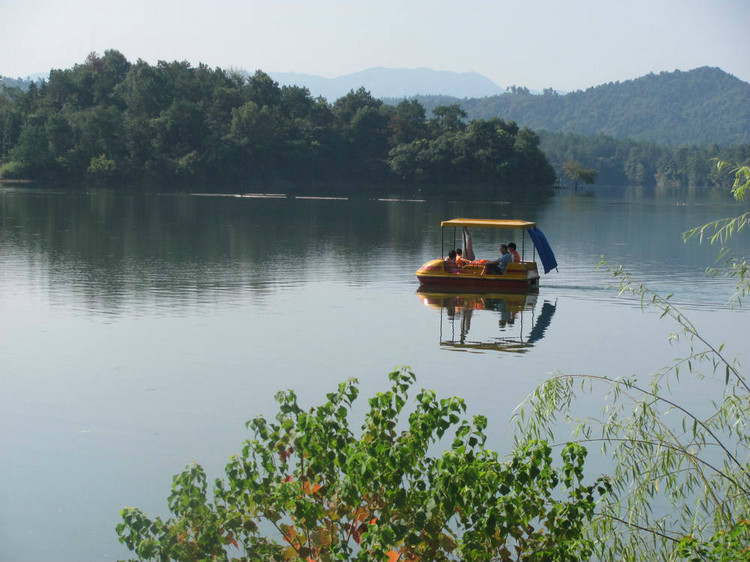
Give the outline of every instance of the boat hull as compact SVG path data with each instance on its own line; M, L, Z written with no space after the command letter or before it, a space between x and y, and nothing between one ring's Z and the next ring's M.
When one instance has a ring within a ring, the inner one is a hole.
M482 274L484 268L483 264L470 264L465 266L458 272L445 271L444 260L437 259L426 263L415 273L421 285L426 288L441 288L451 290L474 290L483 292L490 291L502 292L506 291L515 292L534 291L539 289L539 275L535 261L509 264L504 275Z

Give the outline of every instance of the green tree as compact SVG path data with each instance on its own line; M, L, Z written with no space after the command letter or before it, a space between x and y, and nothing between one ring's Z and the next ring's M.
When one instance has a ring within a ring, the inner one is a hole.
M371 398L359 437L349 429L349 410L359 395L356 381L344 382L319 407L302 410L293 391L278 393L279 412L274 422L258 417L247 423L253 434L240 453L229 460L225 478L216 480L210 501L204 470L194 463L175 478L169 504L173 517L167 520L151 519L136 508L124 508L117 530L121 541L142 560L299 560L310 561L381 560L409 562L463 560L468 562L526 560L572 561L588 559L593 545L580 537L593 512L598 495L606 493L609 484L603 479L583 485L584 448L573 444L562 450L562 467L553 467L550 447L542 442L528 442L507 462L499 462L497 454L485 447L487 419L476 415L471 422L462 418L466 405L458 397L438 400L432 392L422 390L410 401L407 392L416 379L412 373L401 369L390 374L391 389ZM451 429L455 435L440 456L429 453ZM414 409L401 420L407 403Z
M283 86L281 89L280 104L285 115L292 119L304 119L310 116L314 109L316 102L311 96L308 88L296 86Z
M510 171L513 183L523 185L534 185L547 186L552 185L555 180L555 172L539 147L540 141L536 133L527 128L523 128L517 132L514 144L515 157L512 161L513 165Z
M261 70L248 77L199 64L195 69L187 61L159 61L154 67L141 60L131 65L119 51L108 50L101 56L94 52L71 69L51 71L48 81L29 85L27 92L0 90L0 151L4 173L54 181L86 181L91 161L104 154L117 165L113 181L154 184L207 182L218 187L223 182L281 181L306 184L346 182L348 190L405 179L449 183L508 185L512 183L546 183L536 169L546 169L531 135L492 122L478 123L469 130L463 110L453 105L438 110L433 120L425 122L425 109L413 99L392 107L375 98L364 88L351 92L330 104L323 98L313 99L306 88L280 86ZM390 156L388 151L411 144L401 153ZM507 145L515 143L514 154L506 154Z
M388 125L391 135L388 142L392 145L395 145L412 142L425 137L427 133L425 108L416 100L403 100L396 107Z
M50 150L45 124L45 120L40 114L36 118L28 119L21 130L18 143L11 151L11 160L18 162L27 177L43 177L51 172L54 165L54 158Z
M587 185L595 183L598 173L595 169L586 168L579 162L573 159L571 159L563 164L563 173L573 182L574 188L577 192L579 182L582 182Z
M241 148L248 172L265 174L276 160L282 148L283 132L279 126L280 118L278 109L265 105L260 107L255 101L248 101L241 107L233 110L230 133L231 137Z
M53 157L63 168L69 168L70 164L69 162L70 154L75 142L73 129L63 113L55 113L48 118L46 125L46 129L49 147Z
M384 180L387 170L386 162L388 126L389 118L388 111L380 100L376 99L364 88L360 88L356 91L351 91L333 104L333 113L336 119L336 127L340 136L340 142L336 151L338 165L348 179Z
M17 144L22 126L22 115L17 103L18 93L8 93L8 89L4 85L0 91L0 159L5 158L13 147Z
M750 521L742 519L729 529L723 529L714 534L707 542L703 542L692 536L683 537L678 545L677 554L683 559L693 562L750 562Z
M514 121L509 123L497 118L487 120L475 120L458 130L446 129L431 140L420 139L406 144L401 144L391 149L388 162L391 170L406 180L442 184L498 186L550 186L554 181L554 171L539 148L539 139L530 129L520 129Z
M245 90L251 100L260 106L276 107L281 104L282 97L282 93L277 83L267 74L257 69L253 76L249 77Z
M95 182L106 182L112 179L118 169L115 161L107 158L105 154L102 154L97 157L92 158L87 169L87 174L89 178Z
M465 125L464 121L467 119L468 115L458 104L443 106L439 106L432 110L433 117L430 121L436 129L441 132L450 131L457 131L462 129Z
M168 106L170 101L163 74L147 63L139 59L128 71L125 80L118 85L117 93L124 101L129 110L137 115L152 118L157 117L162 109Z

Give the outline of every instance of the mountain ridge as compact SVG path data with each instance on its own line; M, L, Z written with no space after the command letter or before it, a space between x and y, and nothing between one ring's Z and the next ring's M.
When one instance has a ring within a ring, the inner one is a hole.
M377 67L333 78L297 73L267 73L279 85L296 85L308 88L313 96L322 96L332 103L349 92L364 88L373 96L393 105L404 99L417 99L429 113L440 105L459 105L467 114L469 119L487 119L498 117L532 129L581 135L605 135L674 146L719 144L723 145L750 144L750 84L718 68L705 66L687 71L662 71L623 81L610 82L567 93L556 92L550 87L539 95L523 87L512 87L507 91L479 73L438 71L426 68L404 69ZM31 82L0 78L0 83L25 89ZM417 93L424 92L446 91L455 94Z
M586 135L604 135L669 145L746 144L750 142L750 84L716 67L701 67L692 70L654 73L622 82L612 82L561 95L550 90L536 96L524 88L513 88L504 94L483 98L460 99L447 96L411 96L424 106L428 113L438 106L457 104L466 112L469 119L487 119L495 117L514 121L530 129ZM387 103L399 103L399 99L387 99Z
M437 92L459 98L482 97L501 94L506 90L478 72L463 72L439 71L423 67L417 68L397 68L373 67L361 71L332 78L325 78L321 76L292 72L267 72L271 77L281 85L293 85L307 87L313 96L321 96L330 101L334 101L352 91L363 87L375 97L381 98L396 97L408 97L416 95L429 95Z

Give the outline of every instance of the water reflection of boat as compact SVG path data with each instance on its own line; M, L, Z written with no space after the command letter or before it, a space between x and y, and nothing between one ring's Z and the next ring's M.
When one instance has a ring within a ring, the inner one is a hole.
M457 234L461 232L464 257L468 258L471 262L458 267L448 262L444 258L431 260L421 266L416 275L422 287L443 288L454 290L485 291L530 291L537 290L539 285L539 274L535 260L537 252L542 263L545 273L557 267L557 262L544 234L536 227L536 223L522 220L476 219L459 219L441 221L441 255L446 255L445 227L453 227L453 243L450 247L455 248L457 240ZM521 261L508 264L502 275L485 271L486 260L475 260L469 232L470 227L474 229L500 229L521 231ZM525 251L526 239L524 232L531 238L532 255L530 260L526 258Z
M417 294L425 305L440 310L440 345L456 350L480 352L488 350L523 353L543 338L556 310L556 304L549 301L544 301L538 314L536 308L538 296L536 293L518 293L502 294L494 293L468 294L427 292L420 290Z

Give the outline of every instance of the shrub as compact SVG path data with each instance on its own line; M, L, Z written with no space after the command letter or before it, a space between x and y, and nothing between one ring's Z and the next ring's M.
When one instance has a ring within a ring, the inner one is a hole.
M589 557L593 546L581 536L594 511L596 497L609 489L603 478L587 486L582 484L585 448L571 443L562 452L562 468L552 466L551 448L543 441L530 441L519 448L508 462L499 462L497 454L485 447L486 418L461 419L466 407L461 398L436 399L434 392L422 390L411 403L406 393L416 379L413 373L403 369L390 373L391 389L372 397L359 437L350 430L348 416L359 391L355 379L340 384L323 405L303 411L291 390L275 396L280 408L274 422L258 416L247 424L254 435L227 464L225 477L214 482L212 502L208 499L206 473L194 463L175 478L168 504L173 516L167 520L151 519L136 508L123 508L117 531L121 541L143 559L168 560L302 560L311 561L348 560L428 561L439 560L582 560ZM437 457L428 452L450 429L454 434L449 446ZM401 431L401 416L408 402L414 406Z

